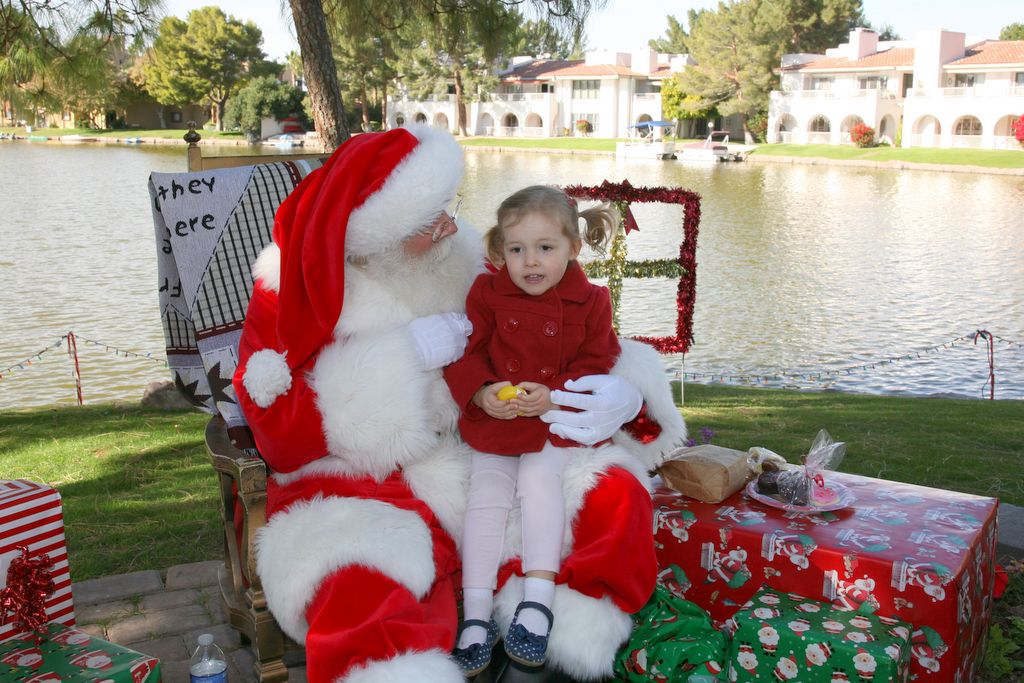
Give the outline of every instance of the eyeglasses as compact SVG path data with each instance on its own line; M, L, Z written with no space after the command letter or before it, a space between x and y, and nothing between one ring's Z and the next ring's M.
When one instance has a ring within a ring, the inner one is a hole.
M457 195L456 198L457 200L453 210L449 212L450 217L453 222L457 219L459 212L463 203L463 199L464 199L461 195Z

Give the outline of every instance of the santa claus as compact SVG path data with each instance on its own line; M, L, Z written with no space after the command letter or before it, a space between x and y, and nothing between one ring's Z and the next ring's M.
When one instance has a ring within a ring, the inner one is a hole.
M241 341L235 387L261 452L272 470L267 493L268 524L259 533L257 563L270 608L287 634L306 646L308 681L384 681L459 682L464 677L450 657L457 625L455 579L470 452L456 432L458 413L440 370L461 355L469 331L462 316L467 289L484 266L480 236L474 230L459 230L447 211L463 175L463 151L450 135L434 128L418 127L353 137L302 182L277 211L273 241L254 265L256 283ZM626 340L612 375L584 377L566 392L552 392L556 403L582 412L554 411L545 416L553 433L587 444L612 436L615 448L579 449L563 477L568 521L554 604L548 663L576 678L593 679L610 676L615 652L631 631L630 613L642 607L654 588L656 571L646 471L685 439L685 426L671 398L660 358L649 348ZM496 600L496 621L506 630L520 596L518 517L512 514L502 586Z

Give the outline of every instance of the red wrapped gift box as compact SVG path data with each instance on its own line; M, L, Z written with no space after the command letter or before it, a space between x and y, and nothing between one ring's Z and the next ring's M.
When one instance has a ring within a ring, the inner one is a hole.
M46 602L47 621L71 626L75 624L70 575L65 539L60 494L53 488L26 480L0 480L0 590L5 586L10 561L21 555L19 547L27 547L29 559L45 555L50 558L54 590ZM21 627L16 632L14 623L9 622L0 626L0 642L22 633Z
M814 514L793 513L754 501L742 491L717 504L702 503L660 486L655 493L655 529L662 585L704 608L720 623L731 617L764 583L774 589L832 602L839 607L898 618L913 624L911 674L925 677L930 683L970 681L979 667L991 612L997 535L996 522L998 500L829 471L828 479L847 486L856 498L849 508Z

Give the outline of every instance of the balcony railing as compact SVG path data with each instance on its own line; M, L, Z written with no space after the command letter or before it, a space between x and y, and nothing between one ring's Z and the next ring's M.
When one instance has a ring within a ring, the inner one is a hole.
M994 136L993 146L996 149L1024 150L1024 145L1013 136Z
M830 90L807 90L773 91L771 96L783 99L819 100L858 99L896 99L896 94L886 89L873 89L843 88Z
M807 132L806 137L808 144L830 144L832 133L827 131L825 132Z
M506 137L516 137L520 136L520 129L516 126L512 126L510 127L498 127L497 130L499 136Z
M982 144L982 135L952 135L952 147L957 148L981 148Z
M911 146L916 147L937 148L941 146L941 137L937 134L912 134L910 137Z
M1024 85L1012 85L992 83L974 86L931 88L916 87L907 92L909 96L928 98L992 98L1003 97L1024 98Z
M490 95L491 99L495 101L543 101L553 96L553 93L538 93L494 93Z
M525 126L522 130L523 137L544 137L544 127L539 127Z

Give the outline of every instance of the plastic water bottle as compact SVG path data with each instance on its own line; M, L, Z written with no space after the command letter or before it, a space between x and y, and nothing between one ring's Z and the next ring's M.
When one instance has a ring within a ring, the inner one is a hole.
M191 657L190 662L190 683L227 683L227 665L223 651L214 643L213 634L206 633L199 636L198 641L198 646Z

